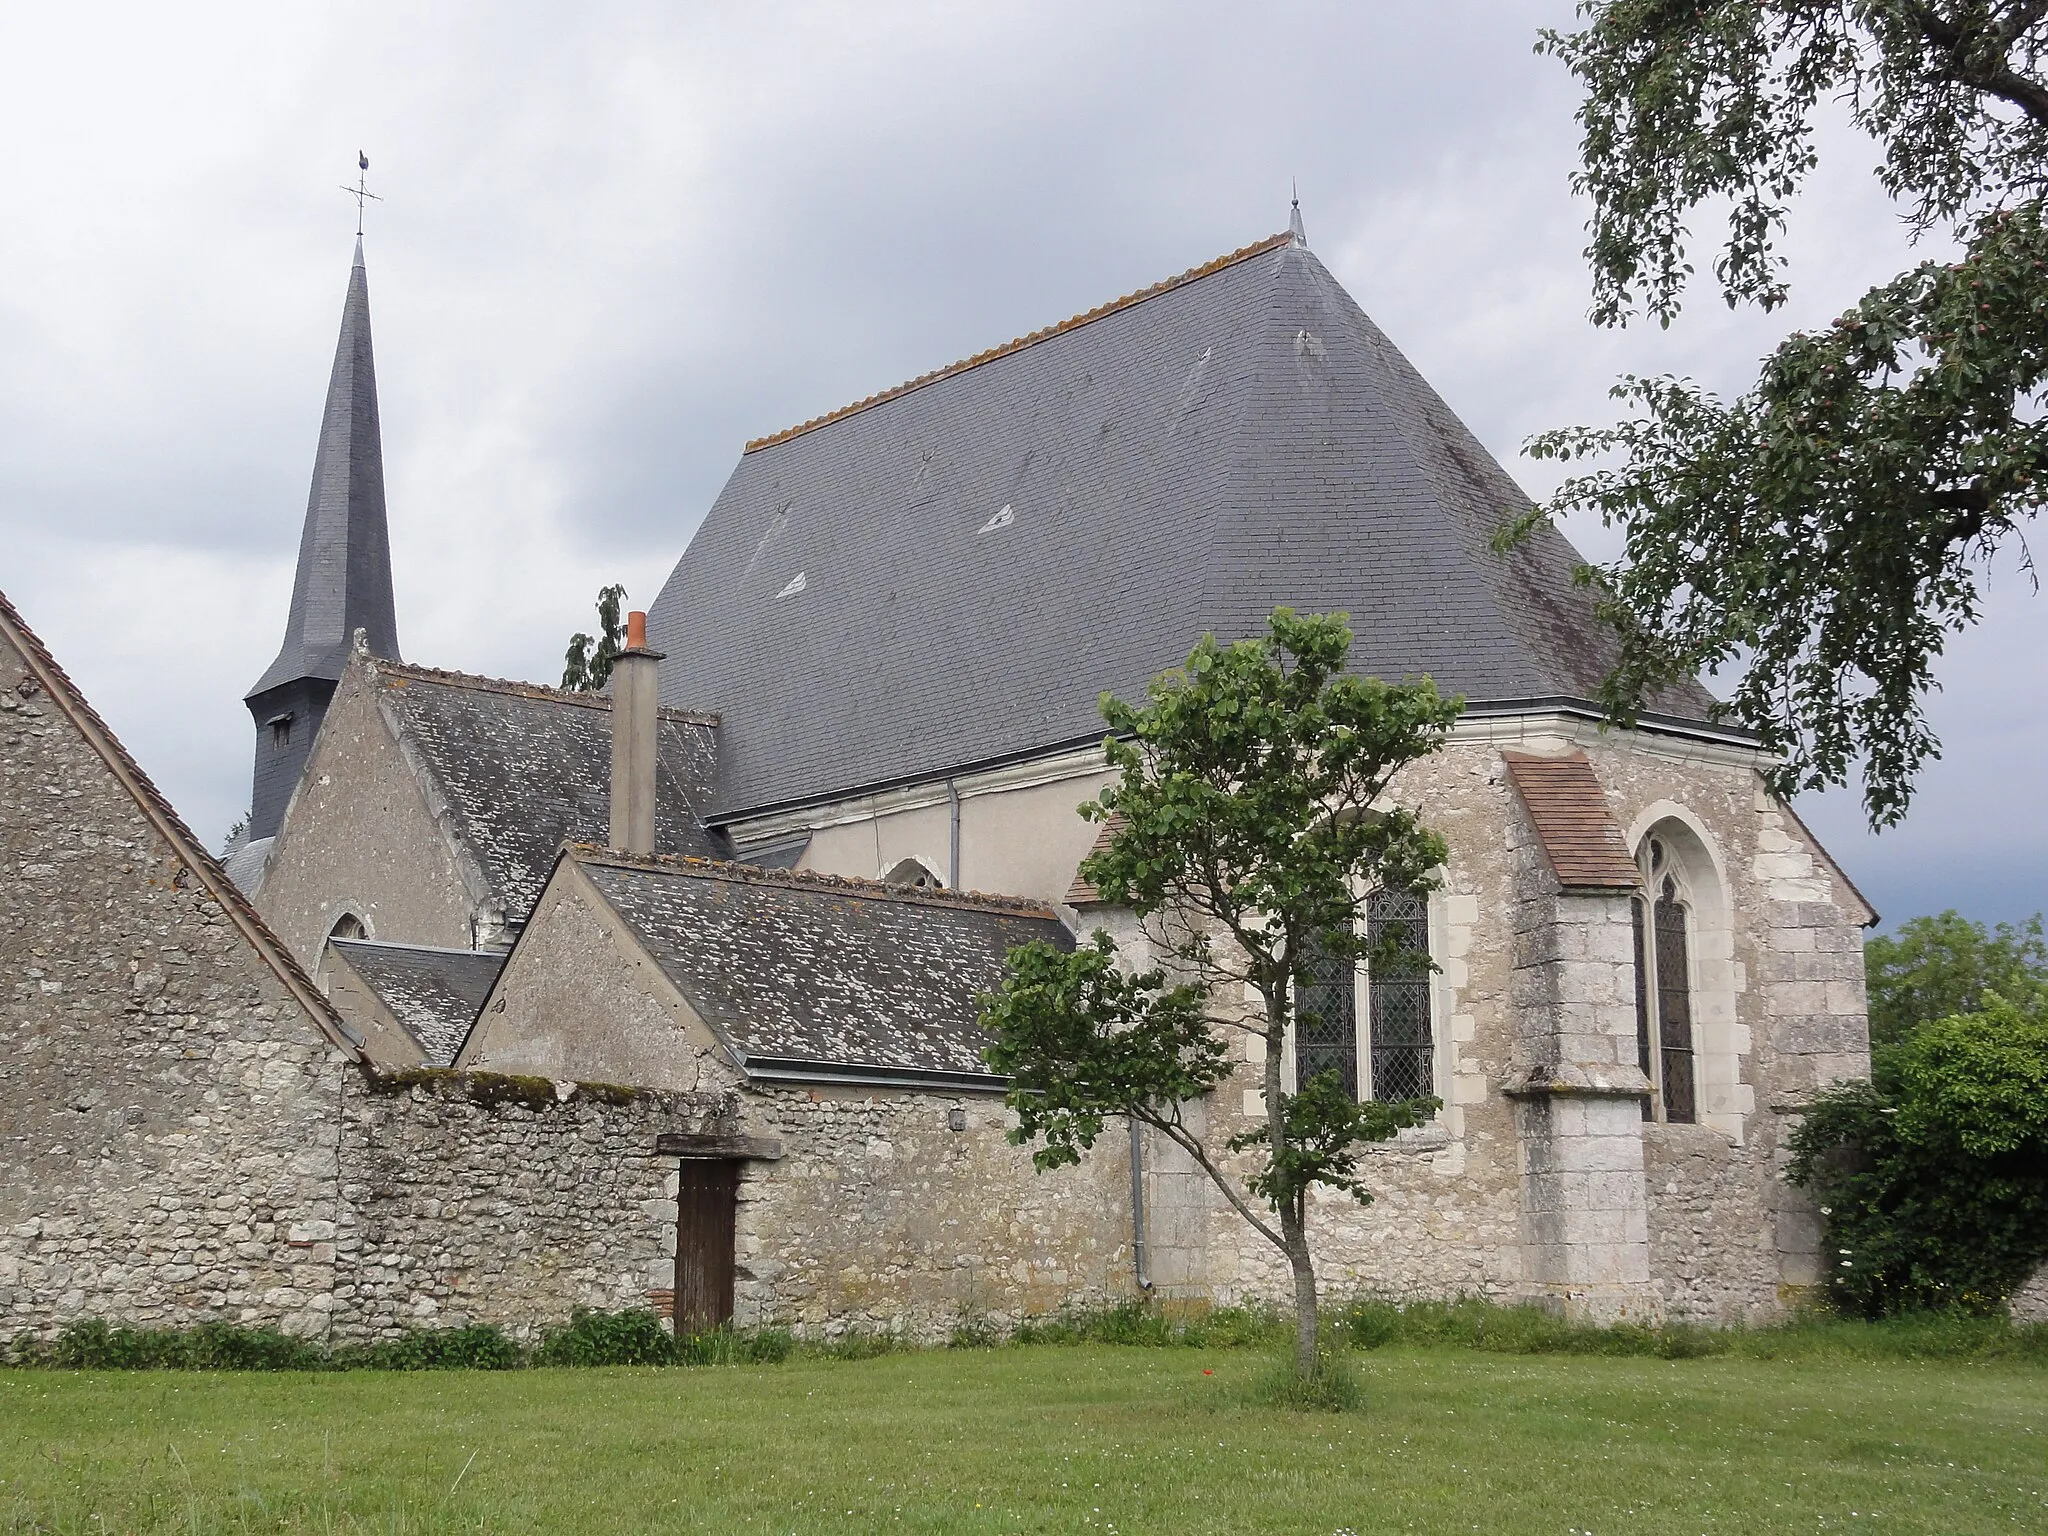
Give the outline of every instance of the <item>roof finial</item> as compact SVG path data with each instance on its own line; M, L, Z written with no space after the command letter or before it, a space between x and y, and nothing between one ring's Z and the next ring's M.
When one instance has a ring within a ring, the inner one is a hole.
M356 232L358 243L358 256L360 256L360 242L363 235L363 212L367 200L382 200L379 195L368 193L366 183L369 161L366 153L359 150L359 185L353 188L343 185L340 189L355 197L358 203L358 228Z
M1290 229L1295 247L1305 249L1307 245L1298 192L1298 183L1291 178L1291 206Z

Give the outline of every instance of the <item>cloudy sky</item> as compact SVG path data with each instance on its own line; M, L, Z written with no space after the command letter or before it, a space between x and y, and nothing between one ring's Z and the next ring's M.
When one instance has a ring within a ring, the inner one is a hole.
M1564 185L1575 147L1570 80L1530 48L1537 27L1569 20L1569 0L1200 4L521 4L8 5L0 17L0 141L7 143L7 215L0 225L0 582L200 833L216 844L247 801L251 727L239 699L276 649L352 242L354 153L373 157L368 247L401 637L413 660L545 680L606 579L649 601L736 460L742 442L1178 271L1285 226L1290 178L1298 179L1311 245L1512 470L1539 495L1551 476L1518 454L1534 430L1605 417L1614 374L1673 371L1736 390L1784 320L1729 313L1705 293L1672 332L1588 328L1580 209ZM2048 744L2048 608L2012 566L1994 574L1989 621L1951 648L1934 712L1947 747L1907 828L1870 838L1849 795L1800 806L1888 918L1954 905L1988 920L2048 907L2048 819L2037 770ZM1795 216L1793 323L1821 321L1910 258L1860 143L1845 136ZM1568 530L1589 554L1612 547L1598 526Z

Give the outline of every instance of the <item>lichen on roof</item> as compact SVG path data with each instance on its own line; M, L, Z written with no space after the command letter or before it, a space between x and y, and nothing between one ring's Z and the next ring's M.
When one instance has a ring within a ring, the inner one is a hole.
M420 756L450 805L453 833L471 850L512 922L521 921L538 899L562 843L603 841L610 833L611 719L609 698L408 665L373 662L377 696L405 743ZM713 859L730 855L724 836L707 828L697 809L708 800L717 747L715 718L684 711L663 709L658 734L656 838L660 848Z
M694 1009L747 1063L803 1063L871 1071L987 1077L980 998L999 985L1009 949L1036 939L1070 949L1073 939L1049 909L1029 901L886 885L875 882L690 859L636 859L588 847L565 850Z
M336 939L331 942L348 966L377 997L419 1046L428 1064L438 1067L450 1066L505 962L506 953Z

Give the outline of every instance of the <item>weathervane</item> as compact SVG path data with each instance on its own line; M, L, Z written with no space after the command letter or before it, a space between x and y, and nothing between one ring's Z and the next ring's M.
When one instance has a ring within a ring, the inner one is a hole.
M367 200L382 200L380 196L368 192L366 182L369 163L366 153L359 150L359 184L352 188L344 185L340 188L357 199L358 205L358 228L356 233L359 239L363 233L363 212Z

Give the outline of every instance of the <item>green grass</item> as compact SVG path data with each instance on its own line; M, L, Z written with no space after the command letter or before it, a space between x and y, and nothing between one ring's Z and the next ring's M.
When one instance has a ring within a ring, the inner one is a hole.
M2048 1527L2048 1373L2029 1363L1522 1355L1393 1343L1355 1355L1363 1411L1313 1415L1251 1406L1264 1350L1075 1347L905 1352L857 1362L798 1358L782 1365L419 1373L0 1372L0 1532L846 1532L1511 1532L1515 1533L2008 1532Z

